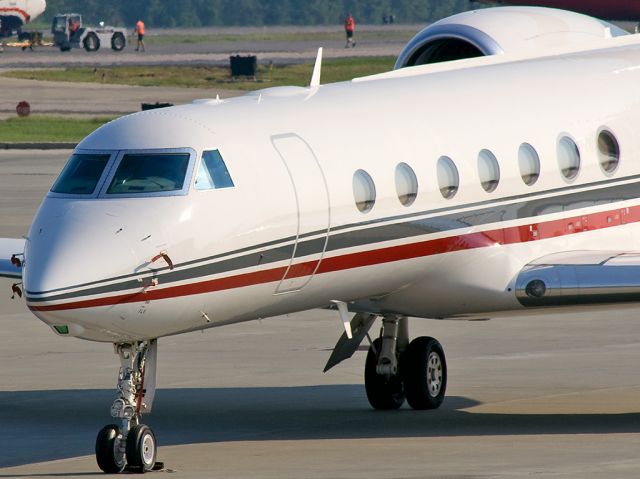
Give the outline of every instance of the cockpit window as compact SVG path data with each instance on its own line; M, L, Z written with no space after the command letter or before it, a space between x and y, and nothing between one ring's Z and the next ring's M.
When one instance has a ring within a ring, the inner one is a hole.
M74 154L70 158L59 177L51 188L51 192L63 194L78 194L89 195L93 193L101 177L110 157L110 154Z
M235 186L224 161L218 150L203 151L202 159L195 183L196 190L203 190L227 188Z
M190 155L186 153L154 153L152 154L125 154L122 159L108 188L107 194L131 194L164 192L182 190L189 163Z

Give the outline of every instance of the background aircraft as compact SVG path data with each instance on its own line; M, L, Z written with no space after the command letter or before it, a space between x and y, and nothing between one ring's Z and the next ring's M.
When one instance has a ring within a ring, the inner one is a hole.
M0 0L0 38L9 37L15 32L20 31L23 26L33 21L45 11L46 7L46 0Z
M636 21L640 19L640 2L629 0L608 0L604 1L600 0L513 0L503 1L481 0L480 3L505 4L524 6L526 5L535 6L549 7L569 10L609 20L631 20Z

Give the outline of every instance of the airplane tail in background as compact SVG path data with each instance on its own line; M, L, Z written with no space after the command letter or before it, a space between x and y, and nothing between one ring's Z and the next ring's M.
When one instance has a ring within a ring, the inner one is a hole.
M46 0L0 0L0 37L10 37L14 32L18 31L25 25L32 22L44 12L46 8Z

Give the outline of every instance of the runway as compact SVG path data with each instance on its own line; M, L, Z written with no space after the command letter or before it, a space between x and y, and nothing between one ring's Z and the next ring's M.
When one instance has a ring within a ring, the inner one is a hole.
M158 456L177 477L264 478L501 478L534 477L569 478L637 478L640 474L640 324L636 314L613 311L605 315L556 315L474 322L411 321L411 336L428 335L438 338L445 348L449 369L448 395L442 408L436 411L372 411L368 405L362 382L365 352L357 352L354 357L324 375L322 369L342 329L336 312L312 311L159 340L158 392L153 412L144 421L155 429L160 447ZM118 363L110 345L57 337L27 311L21 301L10 301L10 280L0 280L0 477L94 477L98 472L93 455L95 435L102 426L111 422L109 407L114 396ZM0 238L26 235L31 217L70 152L0 151Z

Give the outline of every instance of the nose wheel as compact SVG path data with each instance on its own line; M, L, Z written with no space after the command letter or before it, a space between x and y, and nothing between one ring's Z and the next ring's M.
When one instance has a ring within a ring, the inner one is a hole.
M97 462L100 469L107 474L116 474L122 472L126 467L125 453L122 449L121 443L122 439L120 428L114 424L106 426L100 430L97 437L95 450Z
M151 471L157 468L156 457L157 453L155 436L153 432L148 426L140 424L135 426L129 431L125 440L119 427L114 424L106 426L98 433L95 452L98 465L102 471L108 474L117 474L124 471L136 473L143 473Z
M153 470L156 463L156 442L155 437L152 431L148 426L140 424L132 428L129 432L126 443L126 457L129 468L141 472L147 472Z

